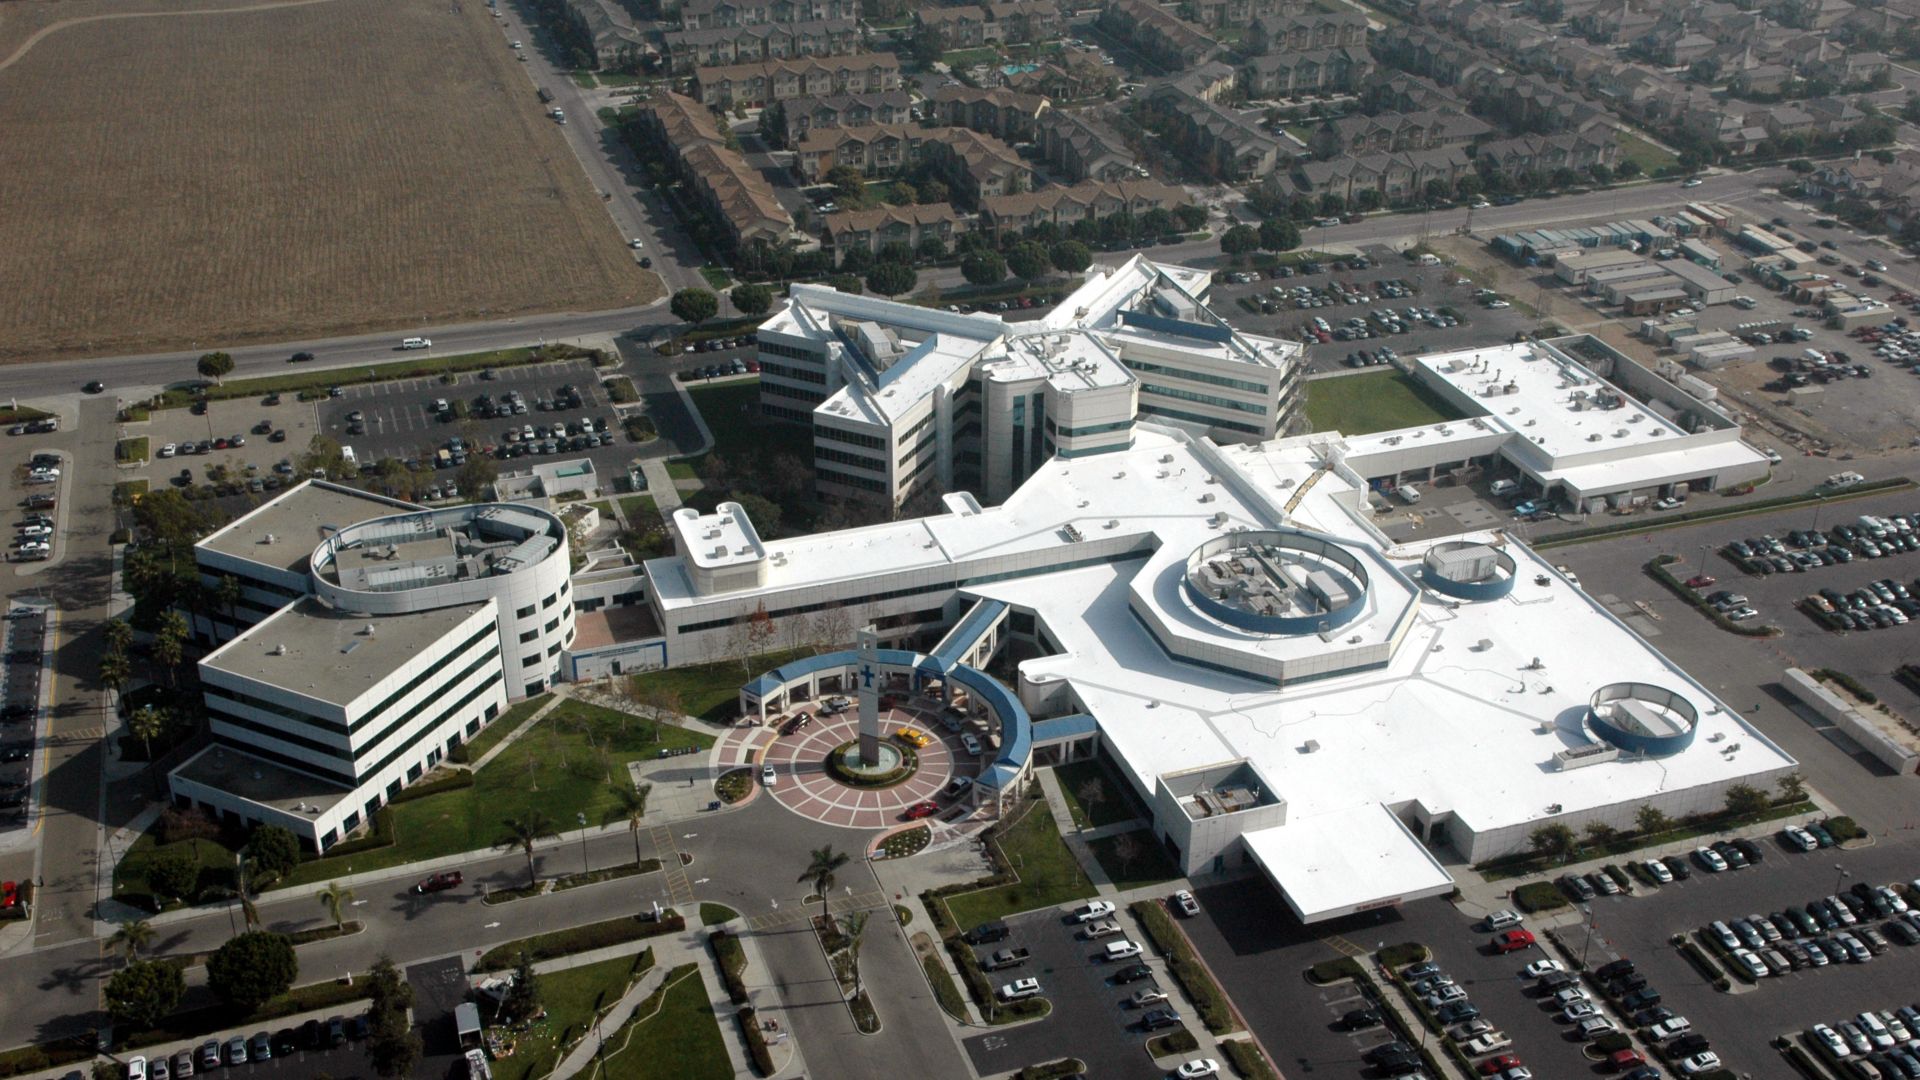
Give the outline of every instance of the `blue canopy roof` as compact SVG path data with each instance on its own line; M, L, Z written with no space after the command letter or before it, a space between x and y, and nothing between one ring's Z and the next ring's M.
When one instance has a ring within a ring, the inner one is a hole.
M997 600L979 600L972 608L948 633L936 647L933 653L919 663L920 670L945 676L953 670L961 655L970 650L1006 612L1007 604Z

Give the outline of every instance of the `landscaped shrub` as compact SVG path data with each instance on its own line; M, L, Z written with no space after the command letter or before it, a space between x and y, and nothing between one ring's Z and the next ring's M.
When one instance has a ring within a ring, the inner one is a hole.
M1824 820L1823 825L1838 843L1863 838L1868 834L1849 816L1835 816Z
M369 833L365 836L336 844L327 850L325 857L330 858L357 854L390 846L395 842L393 818L390 808L384 806L373 815ZM318 855L308 855L309 860L322 857Z
M1308 971L1308 977L1313 983L1324 984L1347 978L1357 978L1363 976L1363 969L1355 959L1343 956L1313 965Z
M1378 951L1378 959L1383 966L1394 970L1427 960L1431 955L1428 947L1416 942L1409 942L1387 946Z
M421 798L447 791L471 787L474 783L474 774L467 770L455 770L442 777L422 783L417 783L390 797L389 804L403 802Z
M498 971L514 965L523 949L536 962L685 930L685 919L672 909L665 909L658 919L645 919L638 914L537 935L497 946L482 955L472 968L476 972Z
M770 1077L774 1074L775 1068L770 1050L758 1023L755 1011L752 1007L747 1006L739 1009L735 1014L750 1052L756 1072L763 1077Z
M744 1005L750 1000L742 975L748 963L739 941L724 930L715 930L709 936L709 942L719 966L732 1003L736 1005Z
M1515 888L1512 892L1512 900L1523 912L1532 913L1556 910L1568 906L1569 901L1553 882L1532 882Z

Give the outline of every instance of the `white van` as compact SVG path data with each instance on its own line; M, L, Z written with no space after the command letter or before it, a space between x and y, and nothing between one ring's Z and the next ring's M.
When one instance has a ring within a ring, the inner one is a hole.
M1494 480L1489 488L1490 494L1496 497L1502 497L1515 494L1519 491L1519 485L1516 480L1508 479Z
M1128 938L1123 940L1109 943L1104 946L1103 954L1105 961L1112 962L1141 956L1142 946Z
M404 339L400 347L404 350L426 349L431 347L432 343L429 339L422 337L409 337Z
M1400 485L1395 489L1398 496L1408 504L1417 504L1421 499L1421 493L1414 484L1409 483Z

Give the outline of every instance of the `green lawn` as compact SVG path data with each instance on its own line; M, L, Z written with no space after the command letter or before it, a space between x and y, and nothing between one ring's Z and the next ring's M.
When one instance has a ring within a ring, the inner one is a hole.
M1123 891L1174 880L1182 876L1149 829L1139 829L1091 841L1089 845L1096 859L1114 885ZM1131 851L1122 851L1130 843Z
M1438 423L1461 418L1461 413L1401 372L1391 371L1313 380L1305 383L1307 416L1314 432L1339 432L1351 436Z
M659 512L658 507L652 495L631 495L619 498L618 502L621 514L630 525L648 518L658 518Z
M597 85L597 80L594 73L586 70L577 70L570 73L571 77L579 87L586 89L594 89Z
M548 1075L556 1065L564 1047L586 1032L598 1010L615 1004L633 980L650 966L650 953L636 957L620 957L538 977L538 986L548 1017L520 1039L513 1055L491 1063L495 1080L530 1080Z
M725 290L733 281L727 272L722 268L713 266L703 266L699 272L713 290Z
M323 394L328 387L446 374L574 358L586 352L567 346L548 346L544 348L523 347L447 356L419 356L378 364L328 370L301 370L282 375L245 379L231 379L205 392L210 399L231 399L262 396L268 393L298 393ZM174 388L159 395L160 407L184 407L192 401L192 393Z
M963 929L1023 911L1065 903L1090 896L1094 888L1062 838L1045 801L1033 803L1020 820L999 838L999 847L1021 880L1011 884L950 897L946 901L955 923Z
M152 890L145 875L150 859L164 852L183 852L191 856L199 867L201 888L218 882L232 888L234 864L233 851L214 839L184 840L165 845L160 844L156 833L150 830L141 834L125 852L115 872L115 895L119 897L151 896ZM180 905L168 902L168 909Z
M1639 135L1623 130L1616 133L1616 141L1619 147L1622 161L1631 160L1638 163L1646 176L1654 176L1662 169L1677 164L1677 156L1655 145Z
M732 459L747 457L770 459L777 454L790 454L807 463L813 459L812 433L804 427L763 421L758 416L759 384L757 378L690 389L689 394L714 436L713 452Z
M1058 766L1055 775L1078 826L1096 828L1129 820L1135 817L1134 808L1106 768L1096 758Z
M561 831L579 828L575 814L585 812L590 824L600 825L615 803L611 785L627 783L626 762L655 756L661 747L712 746L711 737L662 724L655 742L653 725L637 717L569 700L475 775L474 785L392 804L396 843L376 850L303 862L283 884L287 886L310 885L354 873L491 847L500 838L503 820L537 807ZM116 880L127 878L124 860ZM494 725L504 726L510 713Z
M698 478L694 466L686 462L677 461L668 463L667 468L669 476L675 480L694 480Z
M636 693L649 686L670 688L680 697L682 712L716 724L729 724L737 715L738 690L748 679L800 656L811 655L811 650L766 653L744 668L738 661L727 661L662 670L632 677Z
M989 47L977 48L949 51L940 58L949 68L962 70L976 65L997 63L1001 58L999 50Z
M115 452L116 463L145 463L149 458L149 438L144 435L132 438L120 440L116 443Z
M608 1054L601 1075L628 1080L730 1080L734 1073L720 1028L696 967L690 964L670 973L663 995L651 996L636 1015L641 1017L608 1038Z
M546 703L551 698L551 694L543 694L522 701L512 706L503 714L474 735L466 744L468 761L476 761Z

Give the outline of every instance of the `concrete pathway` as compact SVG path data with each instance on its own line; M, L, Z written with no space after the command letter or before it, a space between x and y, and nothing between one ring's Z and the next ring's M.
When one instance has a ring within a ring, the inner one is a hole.
M561 684L561 688L556 688L548 702L530 716L515 729L497 743L478 759L467 766L470 771L477 772L529 731L541 720L560 704L571 696L564 688L571 684Z
M666 460L655 458L643 458L640 463L648 484L647 494L652 496L663 517L669 515L681 506L682 500L675 481L670 474Z
M705 939L711 929L690 924L686 931L653 939L643 944L653 949L655 964L604 1015L597 1032L606 1039L606 1053L611 1056L626 1045L634 1033L622 1028L637 1015L638 1007L656 990L664 986L667 972L691 962L697 970L682 978L699 978L712 1007L736 1077L752 1077L750 1052L733 1014L734 1010ZM595 1059L600 1050L600 1038L590 1033L564 1057L551 1075L557 1080L577 1075L598 1076ZM554 961L554 965L577 966L609 957L597 954L629 955L637 951L629 945ZM748 972L753 973L755 959L750 952ZM546 972L548 965L536 965L536 971Z

